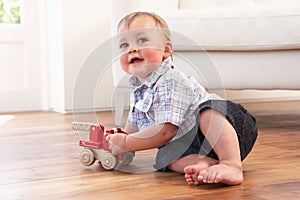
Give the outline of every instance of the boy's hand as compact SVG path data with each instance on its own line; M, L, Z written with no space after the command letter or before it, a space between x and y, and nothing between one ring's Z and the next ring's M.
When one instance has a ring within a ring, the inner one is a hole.
M112 152L112 154L117 155L121 153L126 152L125 147L126 147L125 142L126 144L126 140L127 134L119 133L115 133L106 136L106 139Z

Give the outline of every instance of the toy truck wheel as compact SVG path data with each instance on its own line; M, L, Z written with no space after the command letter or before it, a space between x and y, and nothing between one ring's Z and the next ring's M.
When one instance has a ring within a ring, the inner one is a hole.
M95 159L93 151L87 148L85 148L80 154L80 161L82 165L88 166L92 165L95 161Z
M118 164L118 159L113 154L109 152L105 152L102 158L101 163L102 167L106 170L113 170Z

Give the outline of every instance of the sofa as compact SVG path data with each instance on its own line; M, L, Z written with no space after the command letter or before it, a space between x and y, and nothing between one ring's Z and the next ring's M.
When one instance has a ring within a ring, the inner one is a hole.
M300 80L299 76L300 66L300 3L295 0L224 0L172 0L160 1L155 4L155 0L150 2L129 0L123 2L122 8L114 6L118 3L112 0L112 25L116 23L123 15L135 10L142 10L154 12L162 16L170 26L174 48L174 64L187 74L193 76L209 90L244 89L265 89L272 90L277 89L300 90ZM114 93L118 96L115 101L116 110L115 115L115 123L121 125L126 96L128 92L127 82L128 76L123 73L119 67L113 67L113 77L116 88ZM117 61L112 65L118 65Z

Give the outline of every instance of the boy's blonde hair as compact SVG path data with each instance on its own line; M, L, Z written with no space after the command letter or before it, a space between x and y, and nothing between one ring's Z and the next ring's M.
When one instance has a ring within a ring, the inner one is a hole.
M135 12L131 13L122 18L118 24L117 28L119 29L122 24L124 24L126 28L128 28L132 22L132 21L138 17L142 16L146 16L150 17L155 21L157 26L162 29L164 35L168 41L171 41L171 35L170 30L165 20L156 14L155 13L145 12Z

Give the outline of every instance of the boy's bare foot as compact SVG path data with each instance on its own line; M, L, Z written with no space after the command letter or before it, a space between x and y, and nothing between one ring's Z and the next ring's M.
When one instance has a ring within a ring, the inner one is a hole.
M222 163L215 165L208 168L199 172L198 181L198 183L222 183L230 185L236 185L242 183L243 179L243 176L242 167L238 167L232 166Z
M232 166L222 163L217 164L208 163L202 160L200 160L197 164L188 166L184 169L186 182L191 185L197 185L203 183L222 183L230 185L236 185L242 183L243 179L243 174L242 167L238 167Z
M211 166L215 165L219 162L218 161L213 159L213 158L208 157L204 157L196 163L196 164L185 167L184 170L186 182L190 185L197 185L201 183L202 181L203 180L199 181L198 178L200 172L207 169Z

